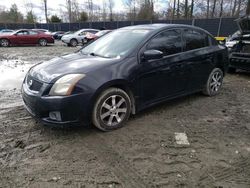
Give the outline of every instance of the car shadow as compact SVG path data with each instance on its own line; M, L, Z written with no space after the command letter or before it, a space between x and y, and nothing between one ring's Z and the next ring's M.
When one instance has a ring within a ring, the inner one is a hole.
M182 97L174 99L164 102L154 105L139 112L135 115L131 115L129 120L130 122L137 119L142 118L148 114L152 113L157 114L157 112L161 112L163 110L170 110L180 105L192 102L200 98L203 98L207 96L204 96L200 93L196 93ZM43 125L39 122L39 126L44 127L45 130L50 130L54 132L58 132L55 134L72 134L77 133L85 135L100 133L102 133L102 131L101 131L96 128L92 124L88 125L83 125L75 126L77 125L63 126L59 126Z

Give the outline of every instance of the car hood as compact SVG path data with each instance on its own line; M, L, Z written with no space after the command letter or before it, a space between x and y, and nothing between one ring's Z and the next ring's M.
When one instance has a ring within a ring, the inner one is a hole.
M237 19L236 20L238 27L242 34L245 34L250 33L250 16L245 16Z
M34 78L43 82L50 83L54 83L57 79L57 78L67 74L77 73L84 74L106 66L111 63L119 61L117 59L113 59L98 57L97 56L83 55L83 54L79 52L77 53L71 54L59 57L54 58L50 60L39 64L35 66L30 69L29 74Z

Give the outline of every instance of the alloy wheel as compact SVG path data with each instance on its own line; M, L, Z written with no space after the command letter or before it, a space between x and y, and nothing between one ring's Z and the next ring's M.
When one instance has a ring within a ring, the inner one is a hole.
M46 39L41 39L40 38L39 43L41 46L46 46L47 44L47 43Z
M100 112L100 118L103 123L108 126L114 126L122 122L126 115L128 108L127 110L127 105L126 101L122 96L118 95L112 95L104 101L101 107Z
M211 78L210 85L209 83L211 91L214 93L218 92L222 84L223 76L219 71L218 71L214 72L214 73Z
M6 47L10 46L9 45L9 41L6 39L2 39L1 42L1 46Z

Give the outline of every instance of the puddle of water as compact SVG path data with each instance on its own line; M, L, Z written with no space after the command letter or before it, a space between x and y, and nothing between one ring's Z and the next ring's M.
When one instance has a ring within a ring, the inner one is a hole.
M32 65L33 64L27 64L29 63L19 60L0 60L0 90L18 89L22 88L21 87L21 85L27 72Z

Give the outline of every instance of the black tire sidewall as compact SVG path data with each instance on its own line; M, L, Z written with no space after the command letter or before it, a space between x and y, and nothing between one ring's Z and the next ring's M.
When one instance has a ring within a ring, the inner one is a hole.
M111 88L101 93L97 99L93 109L92 118L93 124L99 129L103 131L109 131L117 129L123 127L124 124L128 119L130 115L131 111L131 101L129 95L124 91L120 89L116 88ZM113 95L118 95L122 96L125 100L127 107L127 112L125 115L125 116L121 122L115 126L109 126L103 123L102 119L101 121L100 113L101 107L104 101Z
M70 45L74 47L76 47L78 43L76 39L71 39L70 41ZM71 45L74 44L74 41L76 45Z
M214 68L211 72L209 76L207 81L206 86L203 92L204 94L209 96L213 96L217 95L220 91L223 84L223 75L224 77L223 71L219 68ZM222 77L221 84L219 90L216 92L212 92L210 86L210 84L212 77L216 72L219 72Z

